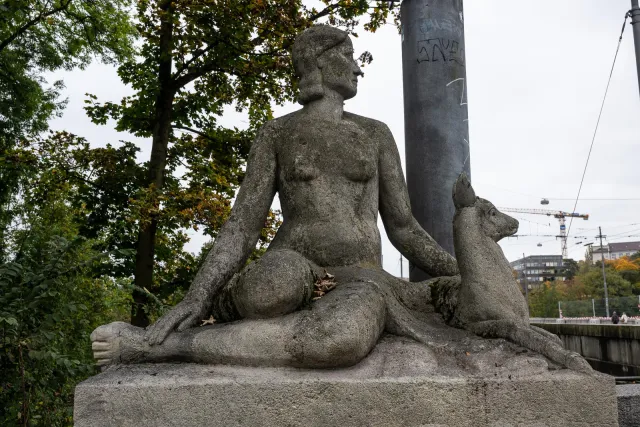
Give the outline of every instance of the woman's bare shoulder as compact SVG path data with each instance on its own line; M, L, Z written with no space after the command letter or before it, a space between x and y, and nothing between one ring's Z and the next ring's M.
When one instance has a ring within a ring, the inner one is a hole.
M390 138L392 139L392 135L390 130L387 125L383 122L378 120L348 112L345 112L345 118L357 124L366 130L379 138L386 140Z

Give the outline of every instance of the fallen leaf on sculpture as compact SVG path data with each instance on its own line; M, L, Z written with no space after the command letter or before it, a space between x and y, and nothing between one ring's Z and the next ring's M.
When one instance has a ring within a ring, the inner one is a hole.
M212 325L217 322L216 321L213 316L209 316L211 317L208 319L203 319L201 325L201 326L210 325Z
M325 270L323 276L317 280L314 284L314 293L313 291L314 297L311 299L314 301L319 299L323 296L328 292L335 288L337 284L335 281L335 276L329 273Z

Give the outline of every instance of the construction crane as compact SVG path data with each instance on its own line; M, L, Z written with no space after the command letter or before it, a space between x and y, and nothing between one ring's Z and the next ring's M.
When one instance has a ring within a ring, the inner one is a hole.
M552 216L560 221L560 234L555 238L560 238L561 242L561 246L562 258L564 259L568 258L567 241L565 218L582 218L585 220L589 220L589 214L569 213L569 212L549 210L539 209L502 208L497 208L501 211L506 212L541 215Z

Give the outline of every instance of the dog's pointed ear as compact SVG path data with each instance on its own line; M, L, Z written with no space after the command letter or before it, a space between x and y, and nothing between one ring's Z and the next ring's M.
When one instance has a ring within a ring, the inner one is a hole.
M453 187L453 199L456 209L472 206L476 200L476 196L473 188L466 174L464 172L459 175Z

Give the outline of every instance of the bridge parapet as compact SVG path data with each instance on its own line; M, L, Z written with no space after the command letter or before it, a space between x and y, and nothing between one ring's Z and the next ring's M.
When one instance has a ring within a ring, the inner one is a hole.
M607 324L612 325L610 318L606 318L601 318L530 318L530 322L534 324L544 323L547 324ZM626 324L619 323L619 324L615 326L640 326L640 318L630 318Z
M630 325L596 324L544 323L532 322L533 324L557 335L561 338L566 348L582 355L596 370L615 376L640 376L640 328Z

